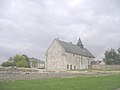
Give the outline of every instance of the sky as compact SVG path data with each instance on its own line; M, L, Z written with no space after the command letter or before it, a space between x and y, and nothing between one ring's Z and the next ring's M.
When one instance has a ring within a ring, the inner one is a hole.
M0 62L6 61L8 58L17 54L25 54L29 56L29 57L33 57L45 60L45 53L48 48L54 39L57 38L64 41L69 42L76 44L79 38L80 37L84 45L96 58L96 60L99 60L103 58L105 50L112 48L116 49L120 47L120 0L0 0Z

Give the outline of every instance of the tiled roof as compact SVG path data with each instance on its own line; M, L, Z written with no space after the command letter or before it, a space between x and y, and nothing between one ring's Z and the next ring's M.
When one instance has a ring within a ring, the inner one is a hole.
M89 52L89 50L83 47L78 46L80 45L74 45L76 44L69 43L59 40L58 40L60 44L65 50L65 52L71 53L84 56L88 57L95 58L92 54L93 53Z

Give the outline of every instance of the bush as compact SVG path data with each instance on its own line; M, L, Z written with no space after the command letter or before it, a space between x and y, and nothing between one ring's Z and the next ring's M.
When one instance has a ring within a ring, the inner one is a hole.
M0 65L4 67L15 66L15 64L10 62L4 62Z

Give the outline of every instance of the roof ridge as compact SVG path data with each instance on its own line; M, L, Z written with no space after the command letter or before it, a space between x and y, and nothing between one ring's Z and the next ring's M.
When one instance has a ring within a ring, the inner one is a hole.
M61 40L57 40L68 44L71 44L77 46L76 44L69 42L68 42Z
M59 44L65 49L65 52L71 53L84 56L94 58L94 57L90 51L86 48L82 48L79 46L75 44L70 43L60 40L58 40Z

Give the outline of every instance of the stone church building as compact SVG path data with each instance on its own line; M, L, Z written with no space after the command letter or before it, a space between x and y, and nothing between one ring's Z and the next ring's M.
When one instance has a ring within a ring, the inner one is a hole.
M72 44L70 41L70 43L62 41L57 38L58 39L54 39L54 40L46 52L46 69L51 70L75 70L84 69L88 69L89 65L91 65L91 62L94 61L95 58L89 50L85 48L84 47L82 43L80 37L79 39L77 43L78 44Z

